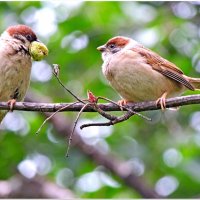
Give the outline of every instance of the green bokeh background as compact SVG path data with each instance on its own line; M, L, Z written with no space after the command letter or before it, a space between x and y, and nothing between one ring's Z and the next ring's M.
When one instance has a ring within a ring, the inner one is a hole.
M86 98L88 88L96 95L104 96L116 101L120 99L118 94L111 88L102 74L101 69L102 60L100 54L96 49L100 45L104 44L109 38L118 35L131 37L155 51L178 66L189 76L199 77L200 67L199 57L200 23L200 8L198 2L92 2L64 1L46 1L42 2L0 2L0 31L2 32L10 25L21 23L31 26L37 34L40 40L44 42L49 48L49 54L45 62L35 63L31 84L29 89L48 97L54 102L73 102L74 100L58 83L49 71L55 62L61 66L60 77L64 84L81 98ZM116 157L132 164L133 170L147 184L161 195L170 198L190 198L200 195L200 120L199 105L182 106L178 111L167 111L163 113L159 111L153 111L142 113L152 118L152 122L148 122L136 116L111 128L86 129L83 134L90 140L93 134L94 145L102 145L103 150L113 153ZM57 137L56 132L49 122L38 135L34 135L44 119L39 113L14 111L1 126L0 141L0 180L7 180L11 178L17 173L22 173L19 169L19 165L30 159L34 165L34 158L39 155L48 160L44 166L50 170L44 170L45 178L65 188L69 188L77 197L92 198L134 198L141 197L136 190L131 189L113 174L97 165L74 146L71 150L69 159L65 157L66 149L66 139ZM102 172L112 184L101 182L100 186L91 191L96 181L90 177L86 180L86 175L96 174L98 172ZM97 113L86 113L82 115L82 120L103 120ZM77 113L64 113L72 122L75 118ZM86 189L79 185L81 179L86 184L91 181ZM185 94L194 94L200 92L188 92ZM49 77L45 78L48 73Z

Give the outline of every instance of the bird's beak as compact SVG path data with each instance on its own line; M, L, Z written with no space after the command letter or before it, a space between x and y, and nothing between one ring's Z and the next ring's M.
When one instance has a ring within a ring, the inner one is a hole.
M36 41L37 42L42 43L38 38Z
M97 50L101 52L107 51L106 50L106 46L104 45L97 47Z

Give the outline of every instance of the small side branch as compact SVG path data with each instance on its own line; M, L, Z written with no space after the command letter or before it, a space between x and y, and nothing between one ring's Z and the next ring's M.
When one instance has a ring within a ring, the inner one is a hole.
M80 128L81 129L88 127L95 126L109 126L114 125L121 122L128 120L130 117L134 115L134 113L130 111L128 111L128 112L123 115L124 116L117 117L113 120L107 121L109 122L101 123L89 123L81 125Z

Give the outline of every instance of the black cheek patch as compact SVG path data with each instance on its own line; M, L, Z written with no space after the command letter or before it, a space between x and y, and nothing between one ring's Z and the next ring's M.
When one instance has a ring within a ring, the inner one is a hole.
M120 48L115 48L110 51L114 54L118 52L119 50L120 52Z

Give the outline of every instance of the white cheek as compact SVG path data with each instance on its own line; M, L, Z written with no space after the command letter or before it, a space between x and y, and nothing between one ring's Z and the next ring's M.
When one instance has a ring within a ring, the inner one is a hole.
M105 63L108 59L109 59L112 54L108 52L103 52L102 54L102 58Z
M107 60L106 59L106 52L103 52L101 56L103 61Z

